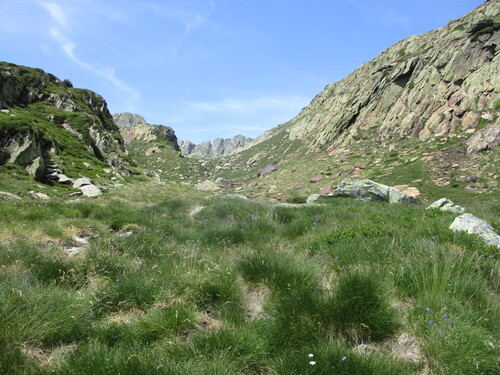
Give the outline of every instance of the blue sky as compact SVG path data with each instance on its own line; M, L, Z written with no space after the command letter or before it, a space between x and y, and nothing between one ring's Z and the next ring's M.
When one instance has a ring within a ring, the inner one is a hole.
M253 137L292 118L328 84L335 82L401 39L440 27L472 10L483 2L478 0L356 0L129 0L0 0L0 60L43 69L62 79L70 79L75 87L88 88L104 96L111 112L133 112L141 114L149 122L173 127L179 139L188 139L196 143L220 137L225 138L240 134Z

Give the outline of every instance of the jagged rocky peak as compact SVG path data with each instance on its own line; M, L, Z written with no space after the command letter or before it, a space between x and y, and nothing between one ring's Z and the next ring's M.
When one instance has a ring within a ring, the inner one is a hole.
M191 156L202 157L213 157L226 156L231 154L238 148L243 146L253 139L240 135L233 136L235 137L225 139L221 138L217 138L212 141L206 141L196 145L192 142L183 140L179 141L179 146L182 154Z
M439 137L455 137L460 134L475 138L480 141L470 140L477 145L469 147L469 152L475 152L498 144L500 135L498 119L494 119L494 111L499 100L500 76L500 64L498 53L500 42L500 7L498 1L488 1L463 17L449 22L445 27L423 34L412 36L399 42L381 53L378 57L364 64L354 72L343 79L326 87L298 116L285 125L290 140L299 139L306 142L311 150L336 148L367 137L380 140L396 140L403 137L415 137L423 142ZM484 118L489 125L484 127Z
M79 170L92 169L96 158L107 163L111 167L122 170L122 174L127 172L126 152L123 141L107 107L106 101L99 95L89 90L73 88L69 80L62 80L40 69L26 67L0 61L0 163L15 163L23 166L39 180L49 180L57 182L67 181L64 172L78 176Z
M113 114L113 118L116 125L120 128L120 132L126 144L136 140L147 142L158 140L165 140L172 143L175 150L179 152L179 147L174 130L170 127L162 125L150 124L140 115L126 112L122 113Z

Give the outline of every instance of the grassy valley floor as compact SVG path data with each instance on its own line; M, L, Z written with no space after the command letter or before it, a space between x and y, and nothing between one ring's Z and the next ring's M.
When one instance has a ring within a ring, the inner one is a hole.
M454 214L425 210L425 206L406 206L358 202L341 198L324 200L325 206L289 207L248 201L209 197L178 185L155 186L146 183L125 186L95 200L0 201L0 374L287 374L498 374L499 271L496 251L476 238L449 230ZM499 230L495 206L485 198L472 208Z

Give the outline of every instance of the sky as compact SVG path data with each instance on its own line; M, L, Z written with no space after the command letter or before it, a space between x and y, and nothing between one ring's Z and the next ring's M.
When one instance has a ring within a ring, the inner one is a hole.
M75 87L93 90L105 98L111 113L131 112L140 114L150 123L172 126L178 138L196 143L217 138L227 138L240 134L253 138L272 128L293 118L328 84L338 81L398 41L411 35L423 33L445 25L451 20L462 16L485 1L477 0L176 0L0 0L0 61L40 68L62 79L69 79Z

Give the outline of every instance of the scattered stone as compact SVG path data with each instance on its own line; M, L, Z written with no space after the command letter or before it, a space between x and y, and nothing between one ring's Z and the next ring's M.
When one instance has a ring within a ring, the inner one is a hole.
M500 248L500 236L494 231L493 227L483 220L478 218L471 214L466 213L454 219L450 227L450 229L456 232L463 231L480 236L488 245L493 246Z
M474 186L467 186L463 188L465 189L464 190L472 192L477 192L477 188Z
M461 176L457 178L457 180L466 183L473 183L477 182L478 177L476 176Z
M79 188L84 196L91 198L93 198L101 195L102 194L101 190L94 185L90 184L92 185L86 185L79 187Z
M89 170L92 170L92 168L91 164L87 162L83 162L84 166Z
M333 196L340 197L353 198L358 200L367 202L372 201L407 204L421 204L421 199L408 195L393 188L367 179L359 180L351 180L343 180L333 193Z
M29 194L34 198L44 200L49 200L50 198L49 196L43 193L39 192L29 191L28 195Z
M334 182L330 181L321 189L320 194L325 195L331 193L332 187Z
M397 185L393 187L395 188L394 189L398 190L399 191L403 191L408 188L409 188L409 185Z
M295 190L299 190L304 188L306 186L303 184L298 184L294 185L293 189Z
M74 181L72 185L73 188L76 189L80 188L82 186L89 185L93 184L92 183L90 179L85 177L86 178L79 178Z
M73 179L70 178L63 174L59 174L58 177L58 181L59 183L71 185L73 183Z
M455 205L453 202L446 198L442 198L438 200L429 205L426 209L438 209L442 211L455 213L456 214L462 214L466 211L465 210L464 208L458 205Z
M285 194L281 194L283 193L276 195L275 198L276 200L281 201L288 199L290 196Z
M312 183L316 183L322 180L322 176L321 175L317 175L315 176L309 180Z
M23 199L19 196L11 193L5 192L0 191L0 200L1 198L12 199L18 200Z
M205 180L205 181L196 185L196 189L199 191L216 191L220 190L220 187L216 184L213 182L209 180Z
M265 176L277 170L279 166L279 164L278 163L274 163L268 165L259 172L256 174L259 176Z
M362 164L356 164L355 166L354 164L354 169L365 169L366 167L366 165Z

